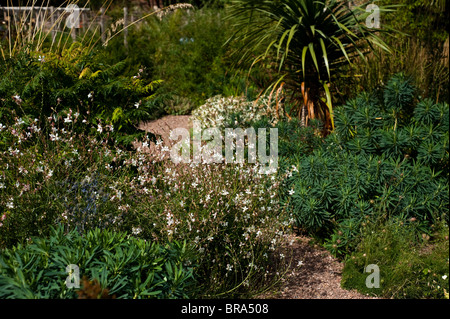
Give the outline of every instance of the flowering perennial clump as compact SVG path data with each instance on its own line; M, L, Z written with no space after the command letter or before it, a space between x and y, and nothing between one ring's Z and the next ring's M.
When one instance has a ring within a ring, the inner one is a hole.
M103 123L89 124L82 115L70 111L45 118L46 123L27 118L17 118L13 126L1 125L0 140L7 142L0 145L0 247L9 247L34 236L46 236L52 226L63 225L69 230L76 230L82 234L92 229L104 229L127 232L131 236L161 243L185 241L195 256L196 269L194 274L201 279L200 284L204 294L210 296L249 293L249 286L254 291L263 278L272 279L276 272L270 271L271 258L278 255L278 248L285 243L292 221L285 213L279 201L278 189L280 185L280 176L261 174L258 164L199 163L177 164L170 160L170 149L160 141L156 141L159 157L148 151L150 139L145 138L139 148L132 152L126 151L113 144L110 134L114 127Z
M274 99L267 96L263 96L254 101L249 101L244 97L224 97L219 95L209 99L201 106L192 112L193 119L200 121L202 127L205 128L213 127L222 128L229 124L236 125L242 125L246 123L254 122L265 118L269 119L270 124L276 124L280 118L284 118L284 115L281 111L277 113L276 107L278 102ZM234 116L235 119L233 123L226 122ZM279 105L280 110L283 109Z

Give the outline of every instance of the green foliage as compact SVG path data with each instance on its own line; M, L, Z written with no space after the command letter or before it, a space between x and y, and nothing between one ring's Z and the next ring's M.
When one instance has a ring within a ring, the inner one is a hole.
M320 147L323 141L319 134L317 134L321 129L321 125L320 121L310 121L309 126L305 127L301 125L300 120L294 118L289 121L286 120L274 121L266 117L264 117L256 121L248 123L250 125L258 132L258 128L269 128L273 127L278 129L278 142L279 172L289 171L293 165L297 164L300 159L312 154L315 149ZM270 153L270 143L267 144L266 154ZM234 127L231 122L227 127Z
M392 24L394 28L399 29L408 34L417 38L423 43L427 45L444 42L448 37L448 28L449 24L448 17L449 8L445 1L440 0L436 1L416 0L399 0L389 1L381 0L380 4L396 4L400 5L395 14L387 14L384 20L387 20Z
M126 134L137 137L138 133L135 127L140 121L153 118L153 107L150 102L153 97L155 86L161 82L146 80L145 70L135 70L137 75L128 77L121 75L125 66L125 62L119 62L113 65L91 62L92 54L87 54L75 43L74 45L60 56L49 52L45 56L23 53L10 59L0 66L0 72L2 76L0 83L0 94L4 97L0 102L0 113L10 118L5 124L12 124L10 120L17 116L22 117L28 116L39 119L43 124L45 118L49 116L54 112L74 110L78 113L87 115L86 120L91 124L114 125L115 129L111 134L120 142L126 142Z
M448 145L448 103L436 104L426 99L414 103L413 89L406 78L399 75L388 82L384 90L370 94L363 93L336 110L336 132L328 136L324 144L308 156L298 157L297 171L285 183L285 201L290 208L300 228L326 241L326 245L334 254L342 256L352 251L357 243L356 239L365 216L371 216L380 212L403 219L415 218L424 225L424 231L441 218L448 221L449 188L448 179L449 150ZM294 191L293 195L287 195L288 191Z
M80 272L80 278L86 276L91 279L96 279L104 289L108 289L110 295L114 295L118 298L185 298L190 297L190 289L195 282L193 275L193 265L187 266L191 262L185 243L174 242L169 245L163 245L127 236L125 233L96 229L86 232L83 236L74 231L66 232L63 227L58 227L52 230L50 237L46 238L32 238L27 245L19 245L12 248L2 250L0 258L0 298L55 299L76 298L76 288L67 288L66 279L69 275L66 271L66 267L71 264L78 265Z
M449 286L449 269L448 258L449 254L448 227L446 223L439 222L432 227L433 231L430 236L422 232L422 225L413 219L408 220L379 218L374 220L366 220L362 228L361 239L355 252L346 258L345 266L343 271L342 286L347 289L357 289L361 292L386 298L405 299L421 299L426 298L439 299L448 298ZM368 264L376 264L380 270L380 288L366 288L366 278L370 274L363 271Z
M279 60L279 70L285 64L293 70L292 79L297 78L298 84L308 77L325 80L330 78L343 63L349 62L355 56L363 54L360 46L355 44L360 40L383 46L381 39L371 30L361 23L367 16L362 5L350 10L345 3L336 1L317 2L313 1L258 1L246 0L234 2L232 15L240 18L238 26L238 30L244 33L235 40L241 40L248 36L252 37L250 42L243 42L247 47L242 48L244 53L243 60L254 51L254 46L258 46L270 41L263 58L273 47Z
M357 76L338 80L339 94L335 94L336 98L340 99L342 104L350 96L354 96L359 92L373 88L387 82L391 76L399 72L403 72L413 77L414 82L419 94L437 101L449 101L448 83L449 79L448 40L448 15L449 7L445 1L407 0L380 0L376 5L392 5L397 6L396 12L382 12L380 17L382 25L389 25L400 32L383 38L391 48L391 52L386 52L377 49L364 60L357 60L351 71Z
M198 294L203 297L251 296L267 288L279 275L266 271L278 248L285 243L285 236L290 224L289 218L281 208L277 199L279 183L258 172L259 167L254 165L203 165L175 164L168 159L169 149L158 143L153 152L148 152L149 139L142 140L144 145L132 152L126 152L113 143L110 136L110 127L105 126L99 131L98 127L83 122L84 115L64 114L52 114L45 126L52 127L49 134L38 128L38 122L28 118L17 119L13 125L0 127L0 247L7 248L24 243L31 237L48 237L52 226L61 224L69 231L77 231L81 236L94 229L122 232L162 244L175 241L184 242L194 250L198 266L194 272L198 278L205 278L195 286L201 290ZM163 161L159 156L168 156Z
M397 74L388 82L380 98L380 93L375 92L370 94L364 93L346 103L336 111L336 139L344 149L361 153L372 154L394 159L402 159L406 156L410 160L418 160L415 164L429 166L437 171L448 172L449 157L448 138L449 125L448 121L449 107L447 103L436 103L429 99L420 99L414 103L414 90L410 79L401 74Z
M180 112L187 113L202 104L207 99L215 95L233 92L239 88L239 93L245 90L247 83L243 83L240 76L234 77L228 72L230 61L228 54L228 47L223 45L232 30L231 23L223 19L224 13L223 9L205 7L201 9L189 10L180 10L164 15L162 19L152 16L128 30L128 50L124 48L122 38L118 37L108 43L107 49L98 59L113 64L126 59L128 68L126 72L131 75L130 67L140 65L146 68L152 79L165 79L157 88L157 97L151 102L154 108L163 110L168 113Z
M332 125L332 102L329 85L337 76L341 75L343 66L351 63L358 57L362 57L376 46L388 50L387 46L378 34L388 31L386 27L382 29L370 29L364 22L367 16L364 4L350 9L345 1L325 1L301 0L278 1L241 0L233 2L231 17L236 20L236 32L232 39L241 44L235 52L238 56L236 61L252 65L260 61L268 60L275 65L280 73L271 84L277 85L282 80L290 84L294 90L299 91L304 84L306 89L304 98L312 102L314 107L308 106L309 118L319 118L323 120L326 126ZM261 52L260 47L264 49L258 56L255 52ZM381 12L386 9L380 8Z

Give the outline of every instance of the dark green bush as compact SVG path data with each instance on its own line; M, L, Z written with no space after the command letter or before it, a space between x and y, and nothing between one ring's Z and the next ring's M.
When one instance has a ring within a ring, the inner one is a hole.
M407 78L401 75L397 75L387 83L383 92L365 93L337 108L335 117L336 131L327 138L324 144L311 155L300 158L297 166L298 170L287 181L285 187L285 199L300 228L326 241L326 246L337 255L345 255L354 248L360 231L360 225L365 217L382 213L403 219L416 218L425 232L441 217L448 221L449 188L448 177L449 150L448 145L448 103L436 104L426 98L414 103L414 89ZM293 195L287 195L288 191L294 191Z
M52 230L50 237L46 238L32 238L29 244L16 246L10 249L1 250L0 261L0 298L49 298L56 299L76 298L76 288L67 288L66 279L69 275L66 271L66 267L71 264L78 265L80 272L80 277L86 276L90 280L97 279L103 289L108 289L110 295L114 295L118 298L185 298L190 297L192 292L191 288L195 281L192 274L193 268L192 260L190 260L186 244L175 242L163 246L157 243L131 237L124 233L97 229L88 231L84 235L80 235L75 231L65 232L62 226Z

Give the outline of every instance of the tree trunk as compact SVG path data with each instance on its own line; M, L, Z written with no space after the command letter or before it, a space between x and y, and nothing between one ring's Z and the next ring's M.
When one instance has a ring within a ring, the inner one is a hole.
M307 87L305 83L306 82L302 82L301 87L304 103L301 112L301 117L302 125L308 126L310 119L318 119L322 121L323 125L323 129L322 134L325 136L329 134L332 131L331 116L327 106L320 98L320 91L318 86L313 84ZM306 112L303 110L306 109Z

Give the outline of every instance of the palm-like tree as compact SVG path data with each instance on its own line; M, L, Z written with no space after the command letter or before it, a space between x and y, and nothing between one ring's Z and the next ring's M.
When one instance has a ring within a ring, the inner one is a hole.
M358 56L362 57L376 46L389 50L387 46L379 35L387 30L376 29L366 25L366 20L372 12L366 12L367 3L359 6L350 7L346 1L323 0L236 0L232 2L230 17L236 21L236 33L232 38L244 44L237 51L241 57L239 62L247 61L253 63L268 58L275 58L279 70L282 74L274 84L279 84L284 79L289 79L302 93L304 105L307 109L307 119L321 119L328 131L334 127L332 112L332 101L329 87L335 77L345 64L350 64ZM254 52L263 45L266 51L255 57ZM388 11L386 7L381 11Z

